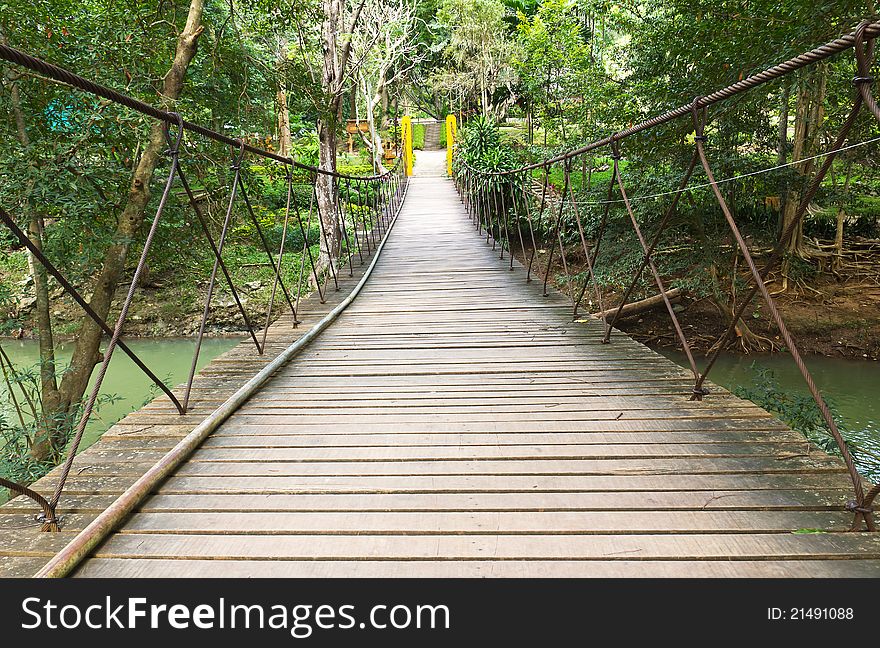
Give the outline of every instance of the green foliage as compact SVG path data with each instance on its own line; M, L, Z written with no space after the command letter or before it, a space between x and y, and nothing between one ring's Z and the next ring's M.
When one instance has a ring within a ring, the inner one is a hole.
M614 113L627 98L619 86L610 79L611 72L596 54L596 44L590 35L584 33L584 20L581 5L573 0L543 0L533 14L520 13L517 34L519 47L514 58L515 65L532 113L544 131L545 139L549 133L558 136L570 149L577 139L587 140L599 134L605 125L606 116Z
M374 175L374 171L372 167L369 163L359 163L355 164L337 164L337 172L344 175L357 176L369 176Z
M299 137L292 142L292 156L296 161L309 166L317 166L319 159L319 142L317 133L312 126Z
M412 124L413 134L413 148L419 150L424 150L426 129L426 125L421 123Z
M432 49L440 55L443 66L432 71L431 79L436 95L444 98L448 104L459 103L464 97L469 104L481 106L483 115L497 114L510 97L510 89L516 78L512 63L514 45L505 22L506 8L500 0L440 0L435 23L435 42Z
M66 454L65 447L71 438L81 412L81 407L72 408L66 415L56 414L47 420L43 414L39 370L39 366L21 368L10 366L8 356L2 352L0 363L2 370L0 391L4 391L8 401L7 406L0 410L0 477L26 485L42 477L63 460ZM48 428L58 430L66 436L57 446L54 453L42 460L35 459L31 452L34 440ZM102 407L115 401L117 396L101 393L95 404L94 415L98 416Z
M509 145L501 141L501 136L497 123L492 119L480 116L470 121L465 128L460 131L462 135L460 149L462 159L473 168L484 171L501 171L515 169L519 164L516 154Z

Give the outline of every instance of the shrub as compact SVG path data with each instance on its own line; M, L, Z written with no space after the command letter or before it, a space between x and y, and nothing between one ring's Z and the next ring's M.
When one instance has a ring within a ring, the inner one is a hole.
M337 172L343 175L358 176L369 176L375 174L372 165L368 163L360 163L358 164L341 164L337 165Z
M421 150L424 149L425 142L426 128L425 124L418 123L412 125L413 131L413 148Z
M481 116L472 120L463 131L463 136L461 142L461 153L465 162L476 169L487 171L501 171L515 169L519 164L515 153L509 144L502 142L498 126L493 120Z

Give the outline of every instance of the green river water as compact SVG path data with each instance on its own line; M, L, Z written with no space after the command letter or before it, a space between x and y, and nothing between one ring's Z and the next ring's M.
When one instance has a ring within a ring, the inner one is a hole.
M108 427L129 413L138 409L161 392L152 386L152 381L118 348L114 353L102 387L102 393L115 396L116 400L102 404L96 415L92 417L80 448L85 448L99 438ZM194 349L194 340L183 338L164 338L160 339L130 339L125 342L158 377L171 386L185 382L188 375ZM39 356L37 340L2 340L3 347L19 370L37 367ZM240 342L235 338L205 338L202 344L198 367L202 368L213 359ZM16 420L4 384L0 388L0 405L7 420ZM58 362L63 365L69 362L71 347L61 343L58 354Z
M876 455L880 455L880 363L872 361L853 360L820 356L811 356L804 359L820 390L835 407L851 437L860 446ZM720 356L708 379L732 392L739 386L752 386L754 378L760 369L770 370L780 387L793 393L807 395L808 391L803 379L794 362L789 354L780 353L772 355L760 354L746 356L730 354ZM689 366L683 352L662 348L656 350L683 367ZM706 359L696 356L698 367L704 366Z

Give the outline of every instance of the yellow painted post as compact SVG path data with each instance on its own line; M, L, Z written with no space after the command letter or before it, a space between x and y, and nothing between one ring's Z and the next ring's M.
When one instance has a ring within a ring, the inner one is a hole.
M449 114L446 118L446 138L447 150L446 154L447 162L447 171L448 175L452 175L453 148L457 134L457 123L455 114Z
M413 172L413 149L412 126L411 117L407 115L402 117L401 122L402 141L404 161L405 171L407 176L412 176Z

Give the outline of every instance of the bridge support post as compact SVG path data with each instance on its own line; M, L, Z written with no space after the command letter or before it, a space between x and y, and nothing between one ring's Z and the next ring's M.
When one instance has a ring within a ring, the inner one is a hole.
M452 177L453 174L452 164L453 158L453 151L455 139L457 135L457 123L455 114L448 114L446 118L445 126L446 130L446 142L447 148L446 152L447 168L447 174Z
M413 172L413 161L414 163L413 152L412 121L410 115L406 115L401 118L401 135L405 172L407 176L412 176Z

